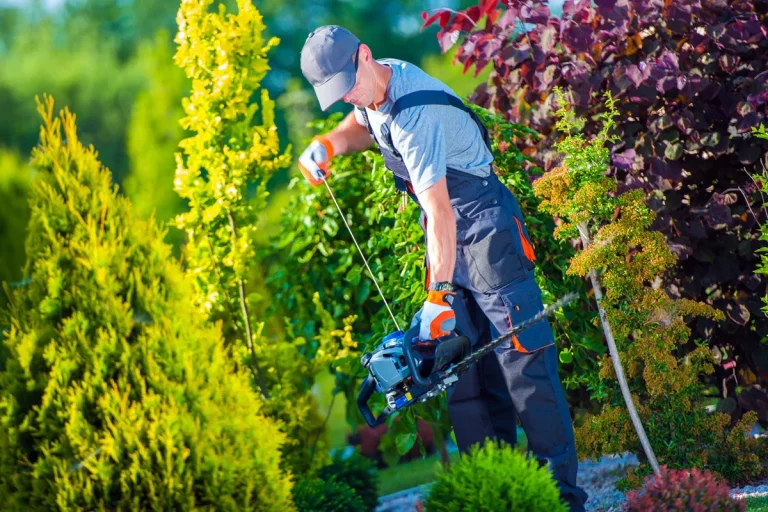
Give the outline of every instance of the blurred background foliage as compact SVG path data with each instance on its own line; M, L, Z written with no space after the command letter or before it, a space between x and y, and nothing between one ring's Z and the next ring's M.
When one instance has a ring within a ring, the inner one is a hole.
M112 171L114 181L131 190L129 177L152 160L159 172L171 172L163 146L173 146L173 140L181 137L177 124L166 123L162 132L152 124L172 114L188 85L167 55L172 55L178 2L159 0L0 0L0 111L4 117L0 127L0 142L26 156L37 141L38 125L34 110L34 96L48 92L75 111L83 143L95 145L104 164ZM441 55L435 37L436 29L421 30L421 12L442 7L461 9L473 4L468 0L400 0L384 3L372 1L306 0L294 1L270 0L255 3L267 26L267 36L279 36L281 43L270 55L271 70L263 85L279 101L276 121L284 148L288 143L299 144L308 133L305 122L322 115L299 66L299 53L309 32L318 26L335 23L349 28L371 47L376 57L398 58L421 66L453 86L458 93L467 96L488 73L477 78L462 75L459 68L444 65L453 55ZM175 211L173 206L159 200L163 192L153 192L152 202L166 214ZM278 188L288 183L288 172L274 179L272 186ZM159 108L147 112L147 103L161 101ZM236 11L234 1L225 0L229 12ZM330 112L347 110L344 105L336 105ZM140 206L141 213L148 213L148 205ZM136 124L144 125L143 134Z

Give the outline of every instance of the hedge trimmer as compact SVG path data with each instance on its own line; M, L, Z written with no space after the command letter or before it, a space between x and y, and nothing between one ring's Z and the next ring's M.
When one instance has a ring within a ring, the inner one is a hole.
M370 372L364 380L357 398L358 408L369 426L373 427L381 424L392 414L418 402L424 402L439 395L459 379L460 374L504 342L576 298L578 294L570 293L545 308L531 318L515 326L511 330L472 352L471 342L468 338L457 333L433 340L419 340L419 324L403 333L337 201L327 181L323 179L327 189L364 262L367 269L397 329L383 338L382 342L371 352L362 355L361 364ZM378 416L374 416L368 404L375 391L385 395L387 406Z

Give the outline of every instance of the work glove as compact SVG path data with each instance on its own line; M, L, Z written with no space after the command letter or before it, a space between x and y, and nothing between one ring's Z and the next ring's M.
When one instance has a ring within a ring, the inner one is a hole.
M298 166L301 172L312 186L318 185L330 175L329 162L334 154L334 149L327 137L320 136L313 139L309 146L306 148L299 158Z
M411 327L420 324L419 335L419 340L431 340L448 335L456 328L456 318L452 305L455 298L455 292L440 291L430 290L422 308L416 314L411 323Z

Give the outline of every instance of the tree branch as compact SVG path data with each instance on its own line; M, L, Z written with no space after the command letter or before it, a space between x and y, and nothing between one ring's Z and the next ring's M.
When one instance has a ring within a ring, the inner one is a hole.
M253 345L253 340L248 308L246 302L245 285L241 277L238 281L238 285L241 309L246 330L246 342L252 358L252 364L255 368L257 373L258 382L262 395L269 400L269 394L263 374L258 364ZM227 214L232 232L233 239L237 241L237 232L234 218L230 210L227 208Z
M596 301L598 305L599 314L618 382L625 402L633 424L647 458L655 473L659 473L659 465L634 404L623 370L612 330L602 303L603 296L598 275L595 269L590 269L589 274L592 284ZM578 225L581 240L585 249L591 244L587 224L583 222Z

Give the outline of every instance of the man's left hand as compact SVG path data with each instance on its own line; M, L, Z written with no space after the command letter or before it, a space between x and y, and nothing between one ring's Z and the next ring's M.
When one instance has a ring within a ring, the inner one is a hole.
M456 318L452 306L453 301L455 298L455 292L441 291L430 290L422 308L415 316L410 326L420 324L419 337L422 340L429 340L449 335L455 329L456 323Z

